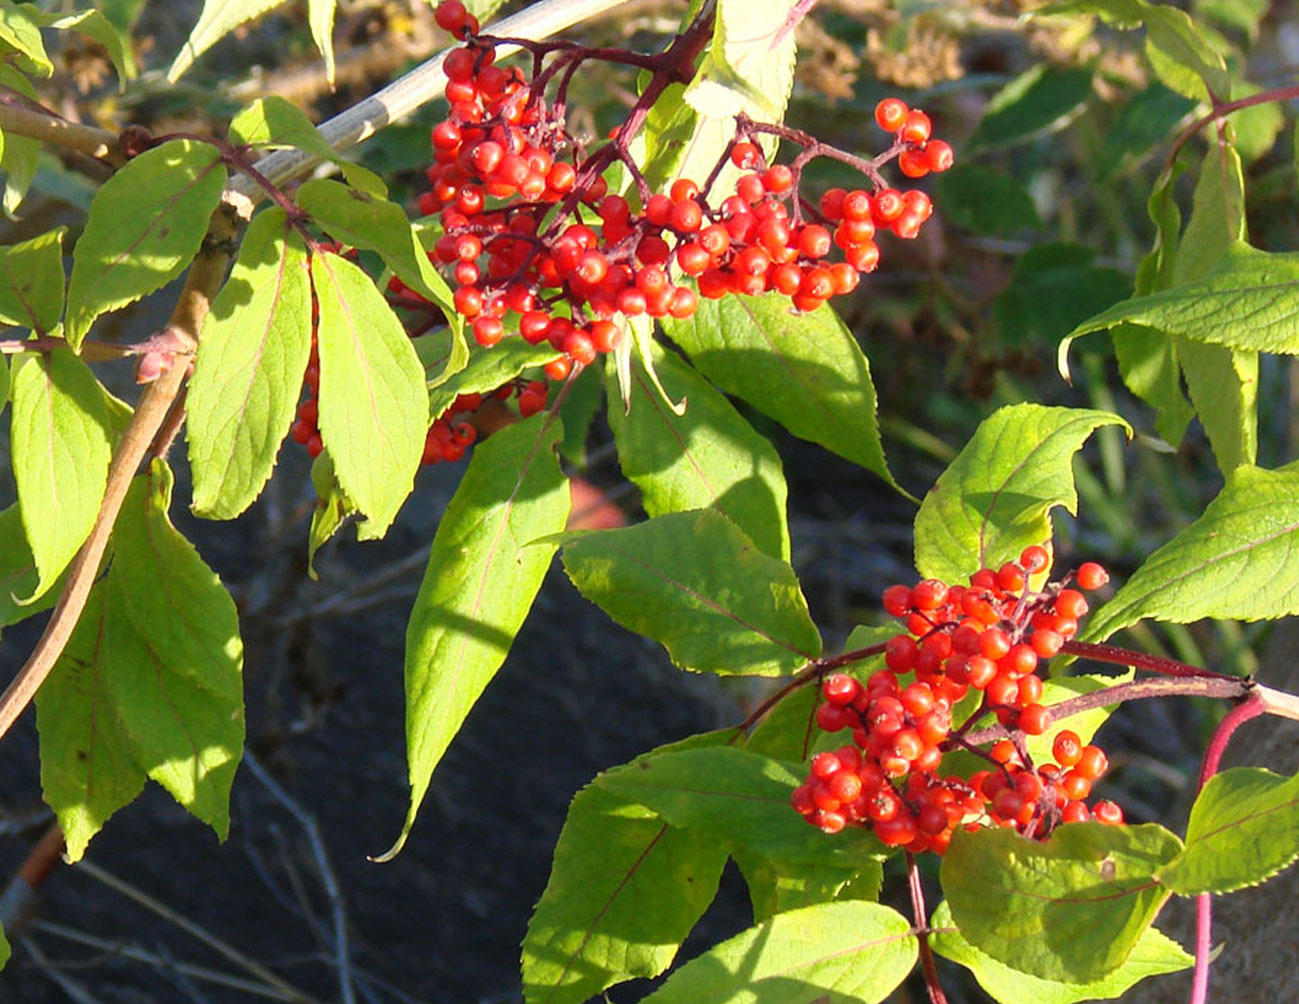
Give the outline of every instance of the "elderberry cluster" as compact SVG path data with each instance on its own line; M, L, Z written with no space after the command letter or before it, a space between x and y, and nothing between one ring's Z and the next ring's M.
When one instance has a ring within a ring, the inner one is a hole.
M943 854L956 827L1008 826L1029 837L1045 838L1059 823L1089 820L1121 824L1122 810L1108 799L1086 805L1092 784L1109 768L1104 752L1067 729L1055 734L1052 763L1033 764L1022 737L1047 732L1052 712L1041 703L1043 680L1037 673L1039 660L1053 657L1074 634L1089 605L1081 591L1103 587L1109 577L1102 567L1089 561L1061 581L1033 589L1029 579L1046 569L1050 555L1036 544L999 569L981 568L964 587L930 579L911 587L895 585L884 592L885 611L902 621L907 630L886 643L884 667L863 683L848 674L832 674L821 684L824 701L815 712L818 726L829 734L851 729L852 744L814 756L807 781L794 790L791 804L811 823L832 834L852 824L869 828L885 845ZM990 766L967 777L941 774L945 752L963 748L980 755ZM964 740L971 727L991 715L1011 733L985 751ZM971 708L965 720L954 728L953 714L958 705ZM978 702L964 700L974 691Z
M465 42L446 57L448 116L431 130L435 163L427 170L431 189L419 198L420 212L439 215L445 233L430 254L454 279L454 308L468 320L477 344L490 348L514 330L530 344L546 342L564 355L547 366L547 377L555 381L617 347L624 334L616 315L689 318L701 299L778 290L799 310L813 310L832 296L849 292L879 262L878 232L913 239L933 209L925 193L889 188L877 169L894 158L908 178L951 166L951 147L932 138L929 117L895 98L880 103L875 120L895 136L891 149L870 162L857 161L788 129L743 121L726 156L743 173L716 205L711 200L726 157L703 185L680 178L664 193L653 193L626 151L630 128L615 129L609 143L589 155L567 129L564 88L584 55L579 49L521 42L533 55L532 74L495 65L497 39L482 35L459 0L443 0L435 12L438 23ZM832 189L813 207L798 190L803 165L818 155L857 162L872 180L873 191ZM769 164L753 138L765 133L800 142L805 148L792 164ZM637 184L629 199L609 191L601 172L621 161ZM557 77L562 81L554 101L546 99L546 86Z

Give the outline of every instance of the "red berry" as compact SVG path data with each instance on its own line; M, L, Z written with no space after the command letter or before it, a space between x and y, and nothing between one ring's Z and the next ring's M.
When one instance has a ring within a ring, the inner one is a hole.
M924 151L928 164L929 169L934 172L942 172L952 168L954 161L954 154L949 144L940 140L932 140L927 143Z
M1055 760L1061 767L1069 768L1075 766L1081 757L1083 746L1077 734L1071 730L1064 730L1057 734L1053 742L1052 752Z
M1123 812L1120 806L1110 800L1100 800L1094 804L1091 810L1093 818L1098 822L1108 825L1121 825L1124 820Z
M922 111L918 109L912 109L907 112L903 126L899 131L900 138L905 142L913 144L924 144L929 140L932 127L929 117Z
M906 122L909 109L905 102L897 98L886 98L878 103L875 110L875 121L884 130L890 132L897 132Z
M767 192L782 193L790 189L793 183L793 172L787 165L777 164L767 169L762 176L763 185Z
M1095 562L1087 562L1079 567L1075 577L1078 584L1084 590L1093 590L1101 588L1108 582L1109 576L1105 569Z
M1017 725L1028 735L1041 735L1045 733L1051 722L1051 714L1048 708L1040 704L1030 704L1019 712Z
M1092 745L1083 746L1078 762L1073 769L1077 774L1090 780L1095 780L1102 776L1107 770L1109 765L1108 759L1103 751L1099 747Z
M1025 548L1020 557L1020 564L1030 574L1042 571L1048 567L1050 560L1049 554L1044 547L1037 545L1031 545Z

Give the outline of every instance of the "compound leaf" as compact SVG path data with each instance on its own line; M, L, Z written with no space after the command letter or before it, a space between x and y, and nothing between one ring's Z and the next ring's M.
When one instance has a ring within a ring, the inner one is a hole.
M793 432L871 470L895 486L884 458L876 414L876 398L869 363L852 334L828 305L806 313L793 313L788 299L775 292L758 297L734 296L702 301L693 319L664 321L665 332L687 353L694 365L720 389L743 399Z
M44 591L69 562L92 529L104 493L111 451L107 417L100 385L86 364L69 350L60 346L48 353L28 356L17 365L12 388L12 462L22 520L30 550L39 574L33 595Z
M409 811L400 838L381 860L390 859L404 844L435 768L469 710L503 662L541 584L557 545L552 542L531 543L563 530L570 508L570 494L554 450L563 432L557 421L547 425L543 414L498 432L477 448L461 482L438 527L421 587L407 628L405 665L407 754L412 792Z
M932 946L935 952L970 969L984 990L1001 1004L1077 1004L1088 1001L1115 999L1144 978L1183 970L1193 964L1193 958L1177 943L1153 927L1148 927L1140 936L1126 960L1117 968L1099 979L1084 983L1046 980L1029 975L995 959L971 945L954 925L949 905L944 901L936 909L930 921Z
M1131 431L1124 419L1107 412L1023 404L1002 408L987 418L923 500L915 524L916 566L922 575L952 581L967 577L981 567L994 567L1018 557L1024 547L1051 539L1050 510L1058 505L1076 513L1077 499L1072 470L1073 457L1094 430L1104 425L1119 425Z
M1198 519L1149 556L1117 593L1093 617L1083 633L1084 640L1099 641L1143 618L1186 624L1202 618L1261 620L1299 614L1299 571L1292 557L1299 542L1299 468L1291 465L1274 471L1244 466L1228 474L1226 485Z
M1299 858L1299 777L1283 777L1261 768L1233 768L1211 777L1192 806L1184 850L1156 874L1160 882L1181 896L1229 892L1265 881Z
M631 396L628 408L610 407L609 417L623 474L641 489L644 505L650 516L711 506L734 522L765 554L788 560L789 538L785 515L786 487L779 456L769 441L754 430L729 401L683 361L655 346L651 349L654 367L669 399L689 402L684 415L674 414L654 387L644 366L632 361L630 368ZM605 372L610 400L617 400L616 373L609 365Z
M0 322L30 329L39 335L48 334L59 322L63 306L64 280L62 239L66 231L66 227L59 227L31 239L0 249Z
M642 758L626 768L601 775L594 785L627 801L641 804L674 826L700 830L717 840L742 847L773 861L829 865L855 869L862 860L881 850L877 841L863 830L853 829L830 836L809 825L789 806L790 794L806 777L789 764L743 749L719 747L658 754Z
M305 243L279 208L260 213L249 227L228 281L215 299L205 322L187 398L189 456L194 478L193 507L199 515L227 520L240 514L255 500L272 473L279 447L292 421L311 346L311 298Z
M674 662L686 669L731 674L780 675L791 673L820 652L821 642L792 567L759 551L742 531L713 508L666 514L635 526L612 530L573 532L564 536L563 566L579 591L622 625L664 644Z
M859 900L819 904L779 914L726 941L681 967L661 988L644 999L644 1004L841 1004L875 1004L889 995L913 968L919 948L909 920L886 906Z
M673 828L646 810L592 784L576 794L557 843L550 878L528 926L522 949L523 992L527 1004L580 1004L615 983L635 977L656 977L671 964L681 943L713 898L727 857L727 849L705 833Z
M188 140L171 140L132 159L100 188L92 201L85 227L74 248L64 337L77 349L94 320L102 313L130 303L160 288L180 274L197 253L211 217L219 202L227 176L218 151L209 144Z
M1182 843L1174 834L1154 824L1114 827L1091 822L1061 825L1045 844L1030 840L1009 829L989 828L971 833L958 829L941 866L940 879L957 927L972 945L1016 970L1045 980L1082 983L1099 979L1121 967L1169 894L1154 877L1156 871L1179 853Z
M428 402L423 369L409 337L370 277L342 256L318 253L311 258L311 277L318 307L317 342L320 361L319 426L324 444L331 454L339 484L367 520L358 530L363 539L382 537L413 487L428 428Z

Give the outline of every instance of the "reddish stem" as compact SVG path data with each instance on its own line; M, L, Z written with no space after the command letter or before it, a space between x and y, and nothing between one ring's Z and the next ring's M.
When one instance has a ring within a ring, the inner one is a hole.
M1226 714L1219 724L1207 747L1200 771L1198 789L1202 790L1209 779L1216 774L1228 743L1235 732L1244 722L1264 714L1267 710L1264 701L1256 695L1252 694ZM1190 1004L1205 1004L1208 998L1210 953L1212 945L1212 909L1211 894L1203 893L1196 898L1196 936L1195 961Z
M914 854L908 850L905 855L907 864L908 884L911 898L915 929L926 987L931 1004L949 1004L940 983L932 950L928 942L928 930L923 889Z
M1238 681L1240 677L1212 671L1169 658L1142 653L1113 646L1069 640L1061 647L1061 652L1083 658L1157 672L1164 675L1187 678L1209 678Z

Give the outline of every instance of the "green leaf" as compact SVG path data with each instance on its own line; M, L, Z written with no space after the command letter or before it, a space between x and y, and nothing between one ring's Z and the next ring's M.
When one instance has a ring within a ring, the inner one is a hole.
M876 416L876 398L869 363L850 331L827 305L807 313L793 313L788 299L775 292L758 297L734 296L702 301L694 317L685 321L663 319L665 330L704 375L725 392L741 398L779 422L793 434L816 443L871 470L896 487L885 461Z
M1076 514L1077 500L1072 470L1072 458L1095 429L1107 425L1129 426L1120 417L1107 412L1023 404L1002 408L986 419L922 502L915 524L916 565L922 576L954 581L967 577L981 567L995 567L1018 556L1026 545L1043 543L1052 537L1050 510L1059 505Z
M990 100L978 125L967 143L969 152L1012 145L1042 135L1063 129L1083 110L1092 92L1092 69L1085 67L1052 67L1044 63L1039 63L1009 83Z
M788 560L789 538L785 515L786 488L779 456L768 440L754 431L728 400L684 362L656 347L651 348L654 367L669 399L689 402L685 415L677 417L651 385L645 367L633 362L630 372L632 391L628 410L611 406L609 416L623 474L639 487L649 516L712 506L745 532L767 555ZM605 368L609 399L617 400L617 377L611 364Z
M154 291L179 275L197 254L211 216L219 202L227 176L217 150L210 145L190 140L171 140L132 159L101 187L93 200L84 231L75 245L69 289L65 338L77 349L94 320L102 313L130 303Z
M1128 164L1144 157L1155 147L1166 142L1177 126L1196 106L1196 102L1156 83L1152 83L1134 96L1122 108L1106 130L1104 150L1098 165L1098 172L1101 177L1111 178Z
M1299 545L1299 470L1292 465L1273 471L1244 466L1230 473L1222 491L1206 508L1202 516L1149 556L1111 600L1093 615L1082 637L1097 642L1144 618L1186 624L1203 618L1257 620L1299 614L1299 569L1293 559L1294 548Z
M820 652L821 642L791 566L760 552L736 526L712 508L667 514L638 525L614 530L572 532L564 537L563 564L579 591L625 627L663 643L675 663L687 669L728 674L788 675Z
M11 949L2 928L0 928L0 970L4 967L11 955Z
M1140 936L1127 959L1116 969L1099 979L1085 983L1046 980L1031 976L995 959L971 945L954 926L949 905L945 901L936 908L930 922L931 929L937 929L929 938L936 953L970 969L983 989L996 1000L1008 1004L1075 1004L1086 1001L1115 999L1146 977L1184 970L1193 964L1193 957L1174 941L1153 927L1147 928Z
M34 238L0 249L0 322L30 329L39 335L47 335L59 322L63 306L64 281L62 240L67 228L59 227Z
M978 233L992 235L1016 234L1027 228L1039 228L1041 223L1034 204L1026 189L1008 173L978 164L965 164L954 167L938 179L936 199L942 207L945 219L955 226Z
M645 806L673 826L699 830L712 836L714 840L744 848L772 861L824 865L855 869L867 858L880 853L881 845L863 829L853 828L831 836L810 825L790 807L790 793L807 778L804 770L747 750L730 747L715 747L652 755L622 769L601 775L593 784L619 798Z
M487 394L498 389L530 369L538 368L562 355L546 343L534 346L519 338L508 338L492 348L472 352L467 365L444 382L439 382L429 393L431 416L440 416L449 408L460 394L476 393ZM431 368L426 361L426 369L441 368L445 355L441 355Z
M308 0L308 17L312 38L325 63L325 77L332 90L335 77L335 59L332 38L337 0Z
M119 90L124 90L126 82L134 79L137 75L129 33L116 28L105 15L98 10L88 10L68 15L42 12L35 16L43 26L63 30L75 30L91 38L103 47L112 61L119 77Z
M1253 163L1272 150L1280 133L1285 126L1285 116L1279 103L1269 101L1235 111L1228 117L1235 127L1235 148L1246 163ZM1237 100L1257 94L1261 89L1252 83L1238 82L1233 86L1232 99Z
M169 520L173 478L165 462L156 459L149 471L133 480L113 535L114 555L108 583L127 618L131 629L111 638L121 647L111 664L108 684L114 695L116 709L140 767L191 813L211 826L222 841L229 831L229 792L244 744L242 649L236 605L218 578Z
M167 72L167 81L174 84L189 68L198 57L223 37L240 25L259 16L280 5L284 0L204 0L203 9L197 23Z
M684 100L705 117L724 119L743 113L764 121L781 122L793 83L796 45L791 17L796 3L787 0L718 0L713 39L696 73L684 93Z
M280 208L261 212L249 226L232 271L205 320L187 398L187 435L194 482L193 508L208 518L230 519L240 514L256 499L272 472L278 451L294 415L311 346L311 296L305 245Z
M325 450L315 458L311 470L311 478L317 497L313 510L308 542L308 574L313 580L318 578L314 565L314 558L321 546L334 536L350 516L354 515L357 511L355 506L339 486L329 453Z
M320 133L306 115L296 105L275 95L256 100L236 114L229 127L230 139L235 143L279 148L288 147L299 149L338 166L351 186L381 200L386 198L387 188L379 177L367 169L344 159ZM330 5L332 15L333 0L327 0Z
M777 915L724 942L681 967L661 988L644 999L643 1004L725 1004L742 1001L746 1004L875 1004L888 996L913 968L919 948L909 920L890 908L861 900L821 904Z
M6 215L13 216L24 199L34 178L42 148L39 141L31 138L9 134L4 136L0 158L0 169L5 175L4 191L0 203ZM14 68L0 64L0 84L12 88L28 98L36 99L36 92L24 75Z
M1215 775L1208 781L1192 806L1184 850L1156 874L1159 882L1184 897L1205 893L1224 893L1261 883L1299 859L1299 777L1283 777L1261 768L1234 768Z
M383 536L411 490L423 451L429 420L423 369L408 336L369 276L342 256L318 253L312 257L310 271L319 314L316 332L320 363L319 426L325 447L330 451L339 483L367 520L357 531L364 540Z
M138 763L117 709L109 678L132 652L119 638L130 634L120 592L104 581L94 586L69 642L35 697L40 745L41 782L44 798L55 812L64 836L68 860L79 860L88 843L114 812L131 802L142 790L147 776Z
M1034 339L1053 344L1102 306L1127 297L1131 287L1130 280L1117 270L1092 266L1095 251L1080 245L1048 243L1035 246L1015 261L1010 286L993 301L993 312L1002 342L1022 345Z
M1054 762L1052 748L1056 735L1065 730L1073 731L1084 744L1089 742L1098 730L1118 708L1118 703L1091 709L1052 723L1042 735L1025 737L1025 745L1031 758L1037 763ZM1131 681L1136 673L1130 668L1120 673L1106 676L1098 675L1058 676L1044 681L1040 704L1050 707L1072 698Z
M32 4L6 4L0 7L0 43L14 50L17 55L12 61L13 65L23 73L40 77L50 77L53 72L53 64L44 46L40 31L40 11Z
M522 949L522 974L526 1004L580 1004L614 984L630 978L657 976L671 964L681 943L713 898L727 857L726 849L703 833L672 828L639 806L627 803L596 786L588 786L575 796L557 843L550 878L530 922Z
M114 534L115 553L106 578L95 586L67 648L36 697L44 792L63 828L70 858L76 860L110 815L135 797L149 776L224 839L229 828L229 790L243 747L242 651L234 602L193 548L172 526L167 515L172 485L170 472L160 460L133 481Z
M28 356L19 363L13 378L12 461L23 525L39 576L34 593L43 592L74 556L94 524L105 489L111 450L103 399L99 383L84 362L62 346L46 354Z
M410 808L400 838L380 860L387 860L399 851L409 832L436 766L475 701L502 664L543 580L557 546L554 542L531 543L563 530L570 508L570 494L553 449L563 433L557 423L545 424L545 415L539 415L494 434L476 449L462 480L436 531L426 572L407 628L405 665L407 751L412 792Z
M57 581L41 593L37 595L38 576L22 523L18 504L14 504L0 511L0 627L5 627L52 607L57 599ZM19 597L34 597L29 602L19 602Z
M1136 826L1106 826L1095 822L1061 825L1047 842L1041 844L1002 827L956 833L941 866L940 879L957 926L971 945L1017 970L1046 980L1081 983L1099 979L1121 967L1169 894L1153 877L1157 869L1180 853L1181 840L1155 823Z
M835 900L858 900L877 901L883 880L883 865L878 861L868 859L855 868L797 862L774 862L746 850L733 849L733 855L744 877L753 906L755 923L760 923L780 913Z

